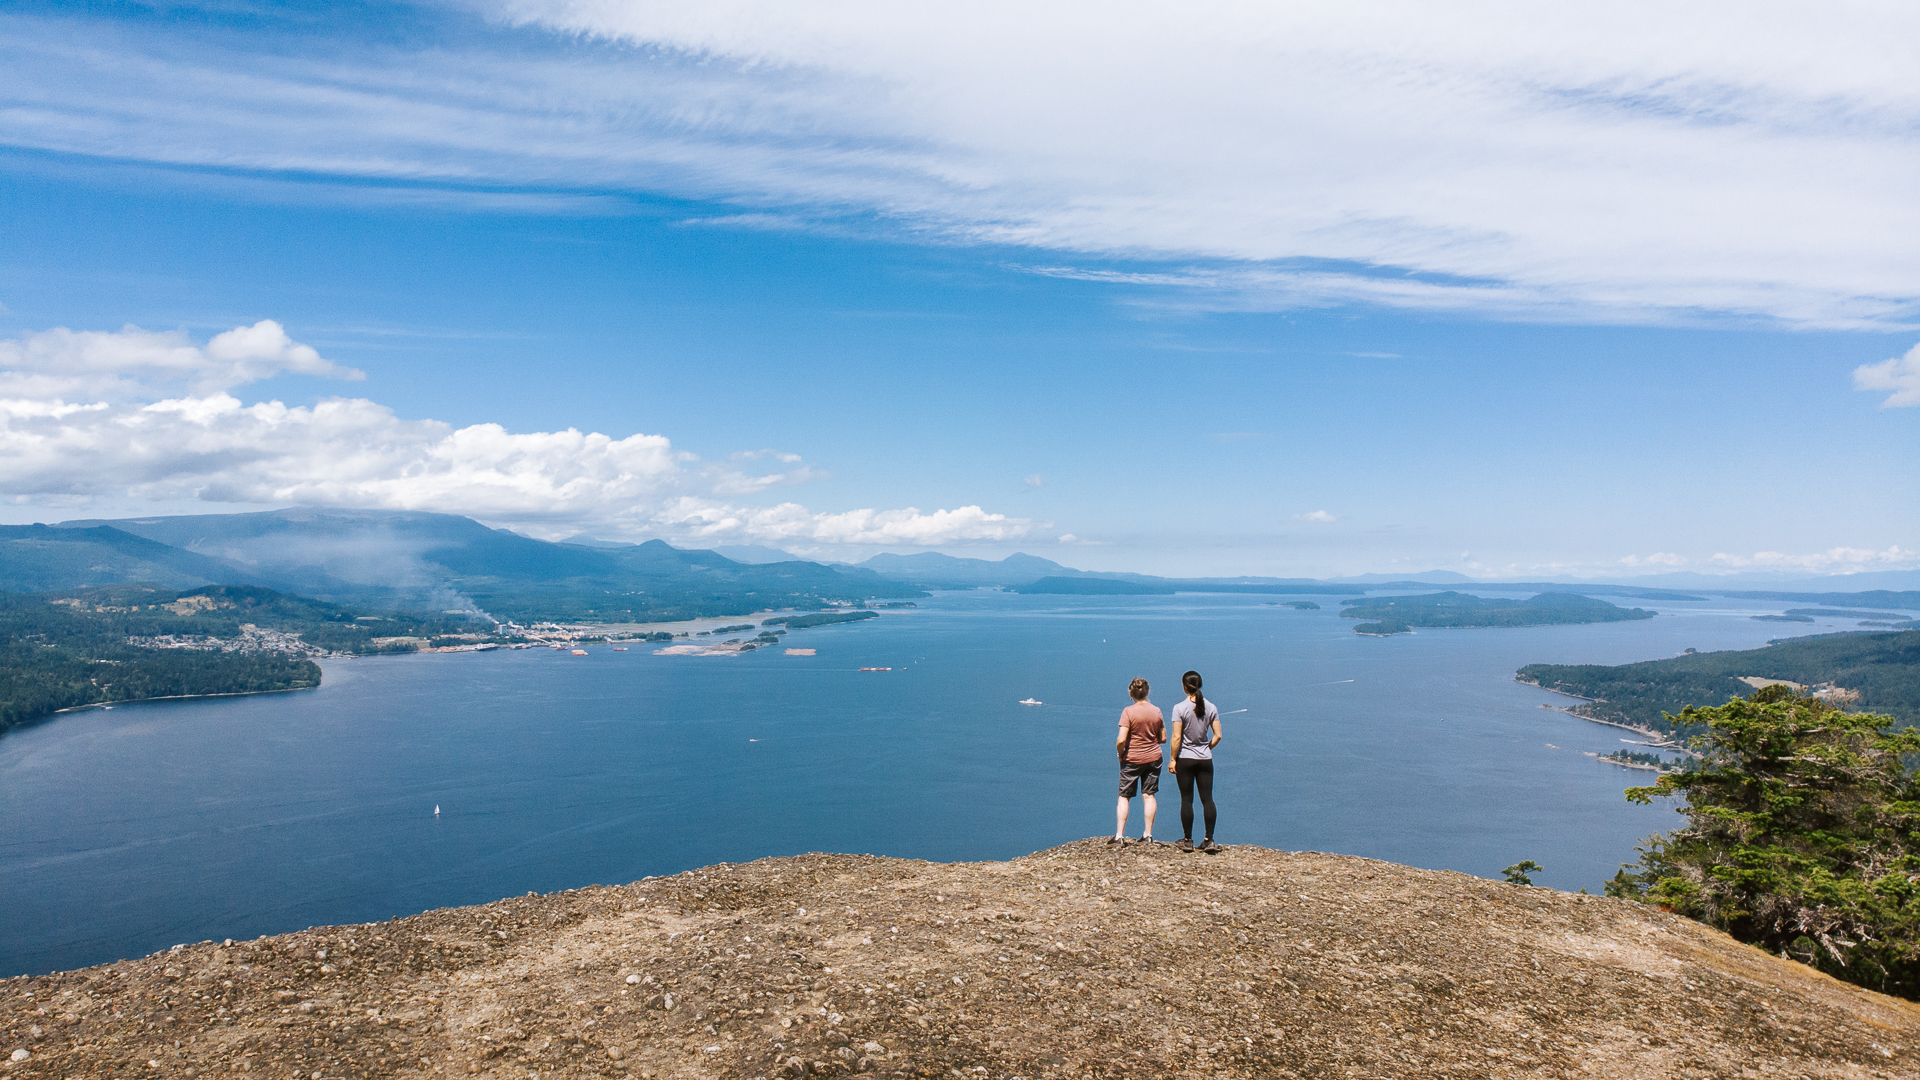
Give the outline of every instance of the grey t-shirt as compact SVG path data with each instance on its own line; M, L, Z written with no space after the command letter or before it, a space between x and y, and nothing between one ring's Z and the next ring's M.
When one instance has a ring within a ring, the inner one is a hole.
M1211 737L1211 726L1220 714L1212 701L1206 702L1205 717L1196 717L1192 700L1186 700L1174 707L1171 719L1180 732L1180 746L1177 757L1187 759L1201 759L1210 760L1212 756Z

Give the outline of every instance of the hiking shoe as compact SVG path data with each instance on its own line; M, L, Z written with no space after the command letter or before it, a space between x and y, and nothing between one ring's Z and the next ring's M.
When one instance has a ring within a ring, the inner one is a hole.
M1107 843L1110 846L1117 846L1124 845L1126 842L1123 837L1116 836L1108 838Z
M1199 850L1209 853L1217 853L1223 849L1214 842L1211 838L1206 838L1199 847Z
M1138 843L1144 846L1151 846L1155 844L1155 840L1149 835L1144 835L1139 839Z
M1175 847L1182 852L1191 852L1195 850L1195 846L1190 838L1184 838L1175 844Z

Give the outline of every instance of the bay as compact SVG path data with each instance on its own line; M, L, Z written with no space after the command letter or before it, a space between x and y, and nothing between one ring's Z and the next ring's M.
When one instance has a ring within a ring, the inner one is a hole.
M787 639L818 654L789 657L780 647L728 658L654 655L650 648L439 654L327 662L321 689L293 694L134 705L75 713L0 740L0 975L74 968L197 941L390 918L432 908L676 872L696 866L817 850L947 860L1002 859L1112 829L1116 777L1112 735L1132 676L1149 678L1154 702L1170 710L1183 669L1200 669L1225 722L1216 780L1220 841L1347 853L1491 877L1524 858L1546 865L1539 884L1597 890L1643 837L1677 823L1672 807L1627 805L1622 788L1651 778L1582 755L1619 749L1631 733L1540 708L1569 700L1511 680L1525 662L1617 663L1710 649L1755 647L1789 629L1749 618L1780 605L1726 601L1654 604L1663 616L1644 622L1359 637L1327 597L1320 611L1295 611L1258 596L1046 597L985 591L945 593L867 623L807 629ZM1178 797L1167 779L1155 835L1178 839Z

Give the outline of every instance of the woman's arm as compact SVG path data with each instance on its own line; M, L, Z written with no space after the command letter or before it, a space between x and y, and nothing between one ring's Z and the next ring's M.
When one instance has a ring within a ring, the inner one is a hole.
M1217 710L1211 724L1212 733L1209 745L1210 748L1218 745L1222 738L1222 731Z
M1126 759L1126 750L1129 733L1129 727L1123 714L1119 727L1116 743L1116 750L1121 762L1124 763Z

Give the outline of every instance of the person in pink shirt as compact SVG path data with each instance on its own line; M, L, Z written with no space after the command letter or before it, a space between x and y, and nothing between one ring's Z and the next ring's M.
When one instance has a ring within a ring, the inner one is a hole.
M1163 716L1158 708L1147 701L1150 684L1143 678L1134 678L1128 688L1133 701L1121 714L1115 747L1120 761L1119 797L1117 807L1116 832L1110 843L1125 843L1124 833L1132 798L1137 790L1143 795L1144 823L1142 842L1151 844L1153 826L1157 808L1156 797L1162 759L1161 747L1167 737Z

